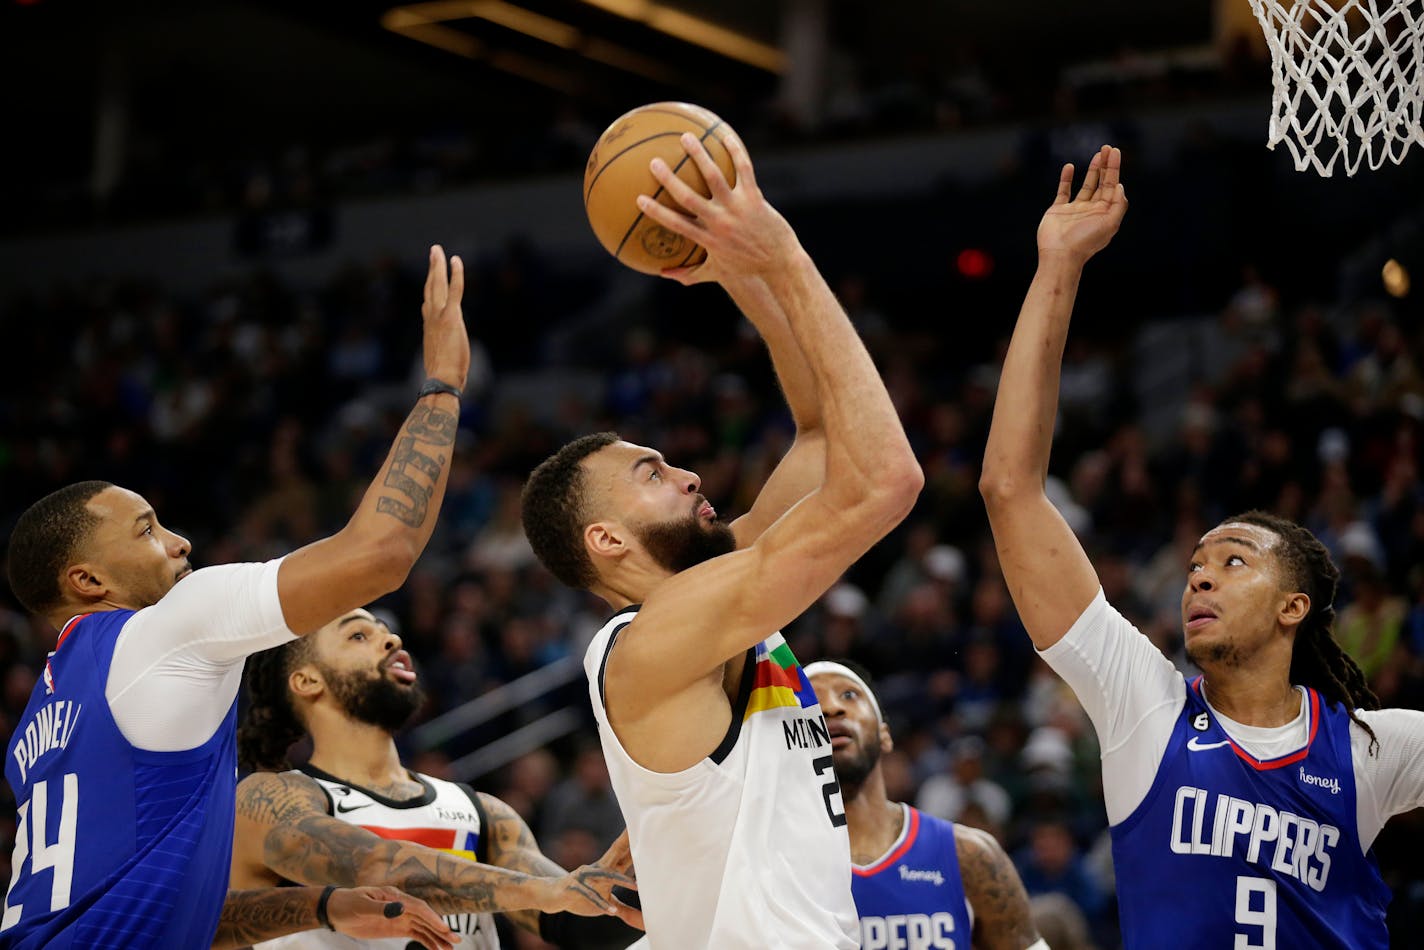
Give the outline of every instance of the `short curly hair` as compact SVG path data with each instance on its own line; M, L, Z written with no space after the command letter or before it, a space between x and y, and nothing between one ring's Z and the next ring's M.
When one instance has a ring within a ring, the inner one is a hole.
M74 483L57 490L35 502L20 516L10 537L8 552L8 577L12 592L22 605L35 614L42 615L59 606L62 599L59 576L73 561L77 550L99 524L101 520L87 508L87 503L98 494L114 486L106 481L91 480Z
M595 580L595 570L582 541L582 531L585 525L585 484L583 460L595 452L621 439L615 432L599 432L578 438L565 445L535 468L524 485L522 493L522 522L529 543L542 564L562 583L575 589L587 589Z

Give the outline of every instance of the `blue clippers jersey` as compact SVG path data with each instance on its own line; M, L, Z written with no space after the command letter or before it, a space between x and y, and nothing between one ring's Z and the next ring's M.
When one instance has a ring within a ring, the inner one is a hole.
M0 949L198 948L211 945L228 884L235 797L235 702L214 736L197 748L176 753L137 750L123 736L113 718L104 693L116 639L133 611L123 610L85 615L67 624L9 744L4 771L20 806L13 876L0 925Z
M1200 677L1190 682L1185 702L1148 795L1130 817L1111 829L1122 930L1127 947L1157 948L1166 946L1387 948L1385 914L1389 896L1372 854L1363 853L1359 842L1348 712L1308 689L1309 738L1304 749L1270 761L1257 760L1226 736L1200 694Z
M853 866L852 893L860 920L863 950L954 950L969 950L971 943L971 925L961 878L952 823L903 805L906 815L904 832L887 856L868 868Z

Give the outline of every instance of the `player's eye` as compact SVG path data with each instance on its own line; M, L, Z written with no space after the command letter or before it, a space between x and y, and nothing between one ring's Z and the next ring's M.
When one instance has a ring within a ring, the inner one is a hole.
M144 527L144 534L151 535L153 534L153 527L150 523Z
M1232 555L1227 558L1226 563L1228 566L1232 566L1234 561L1235 564L1244 566L1246 562L1238 555Z
M366 636L364 632L359 632L359 631L352 634L350 639L355 640L364 640Z
M655 480L661 478L661 474L656 468L650 469L649 480Z
M1201 569L1202 565L1198 562L1193 562L1189 565L1188 572L1189 575L1195 573Z

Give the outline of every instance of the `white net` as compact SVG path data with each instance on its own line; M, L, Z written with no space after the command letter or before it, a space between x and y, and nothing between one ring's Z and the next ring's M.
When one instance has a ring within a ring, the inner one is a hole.
M1313 167L1321 176L1331 176L1338 161L1352 177L1363 163L1376 170L1388 160L1399 164L1413 144L1424 146L1421 112L1424 108L1424 0L1249 0L1270 48L1273 73L1273 111L1269 128L1269 148L1285 141L1298 171Z

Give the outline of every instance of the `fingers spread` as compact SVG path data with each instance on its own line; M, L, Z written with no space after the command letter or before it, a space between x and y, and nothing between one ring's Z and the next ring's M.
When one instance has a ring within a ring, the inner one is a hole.
M1121 150L1115 147L1109 150L1106 156L1100 186L1100 197L1104 200L1112 200L1120 180L1121 163L1122 159Z
M1083 183L1075 200L1090 200L1097 190L1106 156L1105 151L1101 150L1092 158Z
M637 199L638 208L648 217L672 231L702 244L702 236L707 230L694 219L662 204L647 195L640 195Z
M725 200L731 191L731 187L720 169L711 157L702 141L689 133L681 135L682 146L702 174L714 199Z
M654 158L650 163L650 169L655 178L679 206L689 214L695 216L703 216L711 209L709 202L682 180L662 158Z
M737 177L737 188L745 187L754 193L757 189L757 185L751 159L745 146L737 134L729 127L724 126L719 134L719 138L730 154Z

